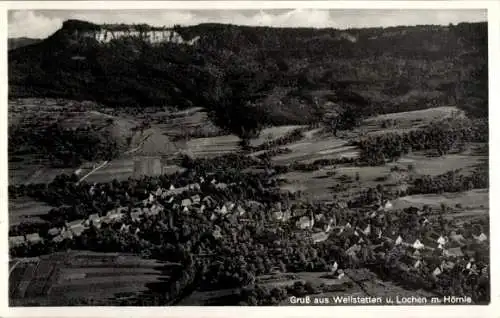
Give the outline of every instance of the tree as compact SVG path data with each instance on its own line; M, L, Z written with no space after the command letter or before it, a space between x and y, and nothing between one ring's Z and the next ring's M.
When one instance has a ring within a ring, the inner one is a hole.
M210 110L209 115L210 119L218 126L223 129L238 136L242 141L241 145L244 147L248 146L249 140L258 136L263 127L269 120L268 111L258 103L259 99L263 96L262 92L266 90L269 80L269 74L264 70L260 69L259 65L255 65L254 61L246 61L238 57L232 53L228 55L219 54L216 61L210 61L215 65L210 70L210 87L208 91L205 95L207 105Z

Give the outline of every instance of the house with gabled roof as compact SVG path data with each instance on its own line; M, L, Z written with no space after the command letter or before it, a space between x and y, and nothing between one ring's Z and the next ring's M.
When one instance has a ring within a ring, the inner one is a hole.
M126 232L130 231L130 225L122 224L120 228L121 233L122 232Z
M77 219L79 220L75 220L70 222L66 222L66 227L67 229L71 229L75 227L77 227L81 225L86 221L82 219Z
M86 228L83 224L79 224L79 225L72 227L70 230L74 236L80 236L86 229Z
M349 255L355 255L359 252L361 251L361 246L357 244L352 245L350 248L349 247L346 251L346 254Z
M243 216L246 212L246 210L240 205L239 204L236 208L236 209L238 216Z
M84 225L89 226L91 225L89 224L93 224L96 228L100 228L101 226L101 221L100 216L96 213L89 215L89 217L84 221Z
M393 207L392 203L388 200L386 200L383 206L385 211L391 210Z
M447 241L443 236L439 236L439 238L435 241L439 244L437 245L444 245L448 242Z
M403 240L401 236L398 236L395 241L395 244L398 245L402 244L403 242Z
M459 258L464 257L464 253L462 251L460 247L456 247L452 248L444 249L443 254L447 257Z
M436 277L442 274L442 271L439 265L438 267L436 267L432 273L434 277Z
M327 233L323 232L320 232L312 234L312 239L314 243L317 243L325 241L330 236Z
M228 212L232 212L235 207L235 204L232 202L227 202L224 204L226 207Z
M487 240L488 239L486 235L483 233L481 233L481 234L477 236L473 235L474 239L479 242L483 242Z
M421 241L417 239L416 241L415 239L415 241L412 246L414 247L412 248L418 249L416 250L421 249L422 249L426 246L420 242Z
M102 223L112 223L121 220L124 215L121 213L112 212L108 212L108 214L104 216L103 215L100 219Z
M188 198L184 199L183 199L181 203L181 206L184 207L188 207L192 205L192 201Z
M54 227L48 230L48 235L51 236L56 236L60 234L61 233L61 229L56 227Z
M201 202L201 200L200 195L197 194L195 195L190 198L193 204L200 204Z

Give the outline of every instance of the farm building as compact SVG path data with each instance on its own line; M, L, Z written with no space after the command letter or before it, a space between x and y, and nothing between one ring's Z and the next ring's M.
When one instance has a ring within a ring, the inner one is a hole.
M324 232L320 232L318 233L314 233L312 236L312 240L313 238L314 243L322 242L326 240L326 238L327 240L329 235Z
M84 232L86 228L82 223L71 228L71 231L74 236L79 236Z
M96 214L91 214L88 218L85 223L87 225L93 224L95 227L100 228L101 224L101 221L99 215L95 213Z
M50 229L49 228L48 234L51 236L55 236L60 234L61 230L61 229L55 227Z

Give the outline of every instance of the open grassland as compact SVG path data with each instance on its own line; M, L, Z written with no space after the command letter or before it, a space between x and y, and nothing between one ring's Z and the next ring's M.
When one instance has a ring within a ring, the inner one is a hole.
M379 184L383 184L386 186L395 186L402 183L406 183L410 177L416 177L420 175L429 175L433 176L442 174L447 171L459 169L465 174L472 173L474 168L488 159L488 156L478 155L473 155L451 154L440 157L428 157L418 154L406 156L395 162L391 162L381 166L355 166L337 165L336 167L330 166L325 166L318 170L310 172L295 171L286 173L278 176L287 180L288 182L282 185L282 189L293 191L302 191L308 198L316 200L331 200L333 195L346 196L357 193L359 189L375 187ZM345 185L349 185L350 190L340 192L333 187L341 183ZM390 171L396 166L403 170L399 171ZM310 159L303 162L312 162L317 159ZM408 171L410 165L412 166L412 170ZM348 179L342 179L346 175ZM354 179L358 177L358 182Z
M45 222L38 216L48 213L52 208L52 207L42 202L36 201L30 198L19 198L15 199L9 199L9 224L10 226L22 223L23 222Z
M465 173L470 172L481 163L488 160L488 156L478 155L449 154L441 157L427 157L424 155L414 154L416 155L407 155L398 160L396 163L389 163L388 166L397 166L403 168L407 168L410 164L413 168L415 173L421 175L438 175L451 170L461 169Z
M489 208L489 189L477 189L458 193L430 194L416 195L402 197L394 200L393 205L396 208L404 208L412 206L421 208L426 205L437 208L444 204L450 207L454 207L458 205L465 209L475 210L479 210L483 209L487 212Z

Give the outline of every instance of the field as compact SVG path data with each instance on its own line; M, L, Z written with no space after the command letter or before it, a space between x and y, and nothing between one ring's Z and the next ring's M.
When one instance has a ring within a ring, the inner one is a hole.
M445 204L450 207L461 206L466 210L472 210L483 209L485 213L489 208L489 189L476 189L474 190L458 193L445 193L440 195L436 194L415 195L402 197L394 200L393 205L396 208L405 208L410 206L421 207L424 205L428 205L437 209L440 207L441 203Z
M36 161L31 157L25 157L22 161L16 162L9 162L8 169L9 167L9 184L49 183L58 175L65 173L70 174L74 173L76 169L68 168L51 168L46 165L36 163Z
M286 148L291 149L290 153L279 155L272 158L274 162L281 164L291 163L295 161L307 163L308 162L312 162L319 159L324 159L346 157L357 157L357 152L355 147L349 146L349 141L334 137L326 137L325 139L321 138L307 139L287 145Z
M134 170L134 160L130 158L120 159L113 160L106 165L100 169L95 171L86 178L85 181L90 183L95 182L109 182L116 178L119 181L125 180L133 176Z
M16 199L9 199L9 225L14 225L19 224L23 222L45 222L38 216L48 213L52 208L52 207L42 202L36 201L32 199L28 198L20 198Z
M168 275L165 274L168 266L176 266L176 264L167 264L152 260L146 260L136 256L113 253L101 253L72 251L65 253L57 253L40 257L36 263L20 263L14 269L9 279L11 302L16 305L31 304L35 302L50 305L62 305L71 298L92 298L99 300L113 299L122 294L136 294L148 290L148 284L168 280Z
M433 120L440 119L453 116L456 114L456 116L462 116L464 111L461 111L455 107L449 106L443 106L441 107L437 107L421 110L407 112L403 112L387 114L376 116L365 120L364 123L366 125L379 125L388 120L394 120L397 124L401 124L403 126L408 125L413 125L416 123L420 123L429 122Z

